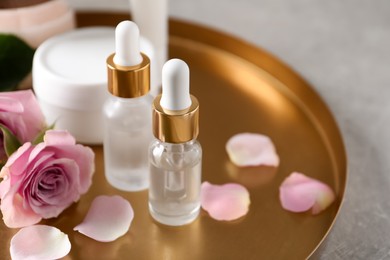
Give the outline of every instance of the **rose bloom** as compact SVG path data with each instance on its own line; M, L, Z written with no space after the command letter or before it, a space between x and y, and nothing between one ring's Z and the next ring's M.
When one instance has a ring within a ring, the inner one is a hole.
M11 155L6 164L1 170L0 175L3 179L0 185L0 195L1 203L0 208L2 212L4 223L9 227L17 228L31 225L37 223L42 219L57 217L60 213L74 202L79 201L80 195L87 192L91 184L94 171L94 153L90 148L76 143L74 137L70 135L67 131L53 130L48 130L44 137L44 142L34 146L30 143L26 143L18 149L15 153Z
M4 92L0 93L0 124L6 127L10 132L16 136L21 143L33 141L38 134L46 128L45 120L38 103L32 91L30 90L25 90L23 91ZM3 134L0 130L0 161L5 158L3 139Z

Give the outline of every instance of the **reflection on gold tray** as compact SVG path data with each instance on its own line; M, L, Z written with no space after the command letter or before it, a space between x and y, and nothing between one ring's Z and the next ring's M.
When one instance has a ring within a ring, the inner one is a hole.
M320 98L305 81L278 60L264 51L235 38L206 28L175 20L170 22L170 57L177 57L187 61L191 70L191 90L201 103L200 139L204 152L203 179L213 183L240 182L249 188L251 199L250 211L247 216L235 222L218 222L210 218L204 211L193 224L178 228L159 225L149 217L147 203L147 191L135 193L120 192L109 186L104 177L102 147L95 147L97 168L92 188L79 202L68 209L56 219L44 221L45 224L54 225L69 235L73 249L65 259L254 259L302 259L310 256L326 235L335 219L343 197L346 181L346 154L339 131L331 114ZM72 230L84 217L94 197L102 194L118 194L130 200L135 212L135 217L130 230L125 236L112 243L99 243ZM336 191L337 199L329 209L317 216L307 213L295 214L283 210L278 199L278 189L281 181L293 171L298 171L326 182ZM230 164L224 146L229 137L239 132L257 132L270 136L274 142L281 159L280 167L276 171L269 168L250 168L242 171ZM79 26L106 25L115 26L120 20L129 19L125 14L78 13ZM9 259L9 240L17 230L9 229L0 222L0 259Z

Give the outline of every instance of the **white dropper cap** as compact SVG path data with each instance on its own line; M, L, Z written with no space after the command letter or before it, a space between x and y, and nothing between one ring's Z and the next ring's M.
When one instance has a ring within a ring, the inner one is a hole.
M164 64L162 71L162 96L160 101L160 105L165 109L172 110L176 111L186 109L190 107L192 103L189 90L189 68L187 64L183 61L179 59L171 59Z
M143 60L140 51L140 34L138 26L134 22L128 21L121 21L117 26L115 30L115 38L116 52L114 58L114 63L120 66L132 66L139 65Z

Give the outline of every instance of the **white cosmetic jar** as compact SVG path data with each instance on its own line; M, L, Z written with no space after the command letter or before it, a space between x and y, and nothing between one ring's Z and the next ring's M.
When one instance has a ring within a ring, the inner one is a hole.
M74 29L75 23L74 11L68 6L67 0L53 0L35 5L17 8L5 9L0 9L0 32L14 34L18 36L28 43L31 47L36 48L45 40L55 35Z
M34 55L33 66L33 88L46 119L48 125L55 123L55 129L67 130L75 137L78 142L86 144L101 144L103 140L103 125L102 108L109 93L107 89L107 77L106 60L109 55L115 51L115 29L110 27L87 27L53 37L41 44ZM153 61L154 53L152 45L146 40L142 38L140 43L142 51Z

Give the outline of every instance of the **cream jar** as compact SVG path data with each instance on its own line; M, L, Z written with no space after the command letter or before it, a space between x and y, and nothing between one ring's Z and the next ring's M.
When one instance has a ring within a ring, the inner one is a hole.
M101 144L103 140L103 128L102 107L108 96L107 85L106 58L115 51L115 36L114 28L108 27L87 27L50 38L39 47L34 55L33 68L33 87L43 112L49 125L55 123L55 128L67 130L75 137L78 142L89 144ZM153 63L154 51L152 46L146 39L141 39L141 50L149 56Z
M7 33L16 35L28 43L31 47L36 48L45 40L55 35L74 29L75 23L74 11L68 6L67 0L52 0L32 5L15 8L0 9L0 33Z

